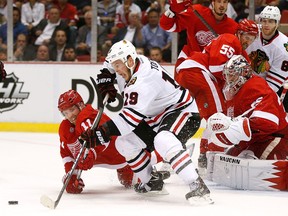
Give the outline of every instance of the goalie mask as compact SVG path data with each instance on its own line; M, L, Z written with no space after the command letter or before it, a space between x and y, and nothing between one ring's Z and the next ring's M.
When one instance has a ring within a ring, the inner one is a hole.
M223 71L223 75L225 82L224 88L223 89L223 93L225 97L226 100L230 100L233 99L234 95L236 95L239 90L244 84L251 76L253 71L250 65L245 58L241 55L234 55L224 66Z
M74 105L79 106L79 103L82 102L83 102L83 100L79 93L74 90L70 90L60 95L58 102L58 108L60 112L62 112L67 109L73 106Z
M133 44L129 41L125 40L121 40L113 45L110 49L107 55L106 60L107 62L111 64L117 60L121 60L126 66L128 68L132 71L132 70L135 65L136 60L138 56L136 50L136 49ZM133 59L134 63L134 66L130 67L128 66L127 61L129 56Z

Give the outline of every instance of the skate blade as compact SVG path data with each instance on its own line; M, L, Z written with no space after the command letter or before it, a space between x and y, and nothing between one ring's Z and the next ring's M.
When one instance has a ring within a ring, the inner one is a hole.
M210 195L206 194L208 195L205 195L201 197L192 197L188 199L188 200L190 204L191 205L196 206L200 206L205 205L214 204L214 202L210 197Z
M166 189L164 185L161 191L151 191L144 193L139 193L139 194L144 196L151 197L162 195L169 195L169 193Z

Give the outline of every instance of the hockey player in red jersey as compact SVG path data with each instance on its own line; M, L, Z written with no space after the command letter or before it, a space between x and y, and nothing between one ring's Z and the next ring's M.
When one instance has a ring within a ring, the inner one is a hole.
M179 58L176 64L174 78L183 87L189 89L190 93L196 100L200 115L200 116L206 120L213 114L217 112L223 112L226 110L223 96L221 92L224 82L222 74L223 66L232 56L242 54L247 59L249 59L245 49L251 44L258 34L258 29L257 24L253 21L244 19L239 23L236 35L228 34L223 34L212 40L210 44L204 48L203 53L199 52L194 52L187 58ZM200 144L200 155L198 165L199 168L205 169L206 165L206 158L205 154L208 150L207 131L204 131Z
M198 129L200 125L198 110L194 100L186 89L180 87L166 71L157 62L153 61L142 55L138 55L134 46L129 41L123 40L113 44L105 60L109 63L111 70L98 75L98 85L104 89L103 85L109 86L115 77L124 79L125 83L120 84L119 88L123 89L124 105L120 114L115 118L101 125L95 130L88 130L81 136L94 145L104 144L101 140L108 141L111 135L125 136L133 131L139 136L143 135L143 130L151 130L154 132L153 141L153 146L163 159L169 163L174 171L185 183L189 187L189 191L185 196L187 200L193 204L201 202L208 204L214 203L210 197L210 191L196 171L188 152L185 148L185 144L189 138L193 136ZM125 158L137 177L141 180L140 184L135 185L134 190L139 193L163 193L164 182L158 172L153 170L149 158L144 150L145 146L133 145L123 145L116 143L117 149ZM106 91L109 95L110 88Z
M237 29L237 23L232 19L227 17L225 13L228 6L229 0L212 0L211 4L213 9L197 4L192 6L192 0L185 0L179 4L177 0L170 0L170 7L161 17L160 22L160 26L167 31L172 32L178 32L186 30L187 38L187 45L184 46L179 56L187 57L191 51L202 51L206 45L208 45L211 41L211 40L224 33L228 33L235 34ZM203 18L213 30L208 29L202 21L196 15L194 10L196 10ZM214 29L215 33L212 32Z
M61 123L59 128L60 144L60 153L63 161L66 174L63 178L63 182L67 179L67 174L71 169L76 158L82 146L79 140L79 136L86 130L90 128L98 112L97 110L93 109L90 104L84 104L83 100L79 93L73 90L70 90L60 95L58 102L58 108L65 118ZM111 139L108 146L99 146L89 149L89 153L84 161L83 156L75 170L73 175L66 189L67 193L81 193L85 185L82 179L77 177L79 170L88 170L95 166L104 167L117 170L118 178L121 184L126 187L130 187L138 181L134 182L133 181L134 174L126 162L125 158L119 154L115 147L116 137L111 137ZM104 112L99 123L102 124L110 119Z
M240 55L234 55L224 66L223 75L225 84L222 90L227 104L227 108L226 115L222 113L217 113L211 116L207 121L208 129L212 131L210 140L213 144L222 147L229 148L225 154L236 156L244 152L255 155L257 159L266 160L288 160L288 121L283 105L274 91L269 86L265 80L258 76L254 75L252 68L245 58ZM281 168L275 164L275 169L279 169L277 176L281 179L282 183L274 187L281 190L288 190L288 161L285 162Z

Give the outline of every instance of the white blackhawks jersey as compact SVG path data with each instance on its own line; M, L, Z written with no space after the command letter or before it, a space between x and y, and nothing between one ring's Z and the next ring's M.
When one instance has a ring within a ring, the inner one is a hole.
M250 58L252 67L257 74L265 78L274 91L277 92L282 85L284 81L288 76L288 37L281 32L277 31L275 36L267 42L264 38L263 40L261 30L259 35L256 39L246 50Z
M124 106L121 112L113 121L123 136L128 133L129 133L139 124L141 120L145 119L148 124L154 128L156 128L160 124L163 117L176 110L182 110L186 112L194 112L198 113L198 111L195 100L191 96L188 90L181 88L166 70L156 62L149 60L146 56L138 55L139 62L129 82L124 84L121 81L122 77L117 76L120 82L118 81L119 89L123 91Z

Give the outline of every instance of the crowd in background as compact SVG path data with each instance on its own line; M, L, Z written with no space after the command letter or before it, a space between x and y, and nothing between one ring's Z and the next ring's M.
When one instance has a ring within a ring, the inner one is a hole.
M91 0L14 0L13 9L13 27L14 61L90 61L92 44L91 39L91 33L92 13ZM98 13L97 26L97 61L102 62L111 46L118 41L126 39L132 42L138 49L139 53L143 54L160 63L171 62L171 45L172 37L171 33L165 31L159 25L160 16L169 8L169 0L99 0L97 4ZM7 61L7 0L0 0L0 61ZM248 17L249 0L231 0L227 12L227 16L238 22L244 18ZM288 0L255 0L255 18L266 5L277 5L281 11L288 8ZM182 47L186 42L186 32L180 32L178 39L178 50L180 51ZM209 7L210 0L194 0L194 4L198 3Z

